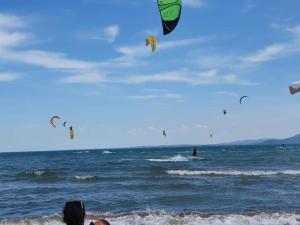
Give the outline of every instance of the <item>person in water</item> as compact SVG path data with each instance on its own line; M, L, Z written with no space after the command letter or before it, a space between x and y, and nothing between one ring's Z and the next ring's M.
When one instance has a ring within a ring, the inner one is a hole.
M86 217L85 207L83 202L81 201L68 201L70 202L66 202L63 211L63 221L68 225L84 225L85 215ZM102 219L95 222L91 222L90 225L111 225L105 220Z
M85 211L85 207L82 201L68 201L70 202L66 202L63 211L63 221L68 225L84 225L84 220L86 215Z
M193 147L192 157L197 157L197 148L195 147Z

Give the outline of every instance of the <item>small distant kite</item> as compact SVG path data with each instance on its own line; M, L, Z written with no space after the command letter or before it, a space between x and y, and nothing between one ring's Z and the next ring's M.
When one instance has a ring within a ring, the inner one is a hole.
M56 125L54 124L54 120L57 120L61 118L57 115L53 116L52 116L50 120L50 124L51 124L53 128L56 128Z
M242 96L240 99L240 104L242 104L242 101L244 98L248 98L248 96Z
M225 108L223 111L224 116L225 115L227 114L227 110Z
M167 134L166 136L166 132L167 131L163 130L163 136L165 136L166 138Z
M293 95L299 92L300 92L300 81L296 81L298 82L293 82L289 87L290 93Z
M73 140L74 138L74 131L72 126L69 128L70 132L70 139Z
M66 127L67 121L66 121L64 122L63 123L63 127Z
M183 0L157 0L160 13L162 22L163 30L163 34L166 35L170 33L174 30L178 23L180 18L181 13L182 1Z
M212 139L213 138L213 134L210 134L210 138Z
M152 52L155 52L157 47L157 40L155 36L151 35L146 39L145 43L146 41L146 46L149 46L150 44Z

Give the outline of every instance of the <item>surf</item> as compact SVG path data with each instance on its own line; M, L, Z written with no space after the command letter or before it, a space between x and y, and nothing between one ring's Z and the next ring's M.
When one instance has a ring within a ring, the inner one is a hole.
M206 224L215 225L243 225L247 224L252 225L299 225L300 215L292 212L271 212L267 213L263 212L257 212L238 214L218 214L212 215L202 212L188 212L176 213L160 211L144 211L140 212L120 213L104 213L106 214L89 213L84 225L88 225L90 221L99 218L106 218L111 224L118 225L194 225L208 225ZM0 225L50 225L63 225L62 218L57 215L46 217L42 217L30 219L10 220L4 220L0 221Z
M265 176L284 175L288 175L299 176L300 174L300 170L292 170L274 171L270 170L268 171L260 170L248 171L228 170L178 170L167 170L166 173L170 175L174 175L185 176L185 175L190 176L202 176L200 175L206 176L210 176L208 175L215 176Z
M146 159L147 161L154 162L185 162L190 160L192 158L190 157L185 157L181 155L175 155L177 156L168 157L168 158L152 159Z

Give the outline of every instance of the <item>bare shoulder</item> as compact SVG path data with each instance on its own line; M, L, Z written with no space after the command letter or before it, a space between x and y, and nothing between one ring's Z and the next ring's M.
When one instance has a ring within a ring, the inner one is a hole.
M93 224L98 225L109 225L111 224L107 221L103 219L97 221Z

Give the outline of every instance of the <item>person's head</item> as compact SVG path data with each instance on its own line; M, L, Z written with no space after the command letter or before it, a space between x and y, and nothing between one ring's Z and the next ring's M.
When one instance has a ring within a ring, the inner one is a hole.
M85 207L83 203L84 202L78 201L68 201L70 202L66 202L63 211L63 221L68 225L84 225L85 211Z

